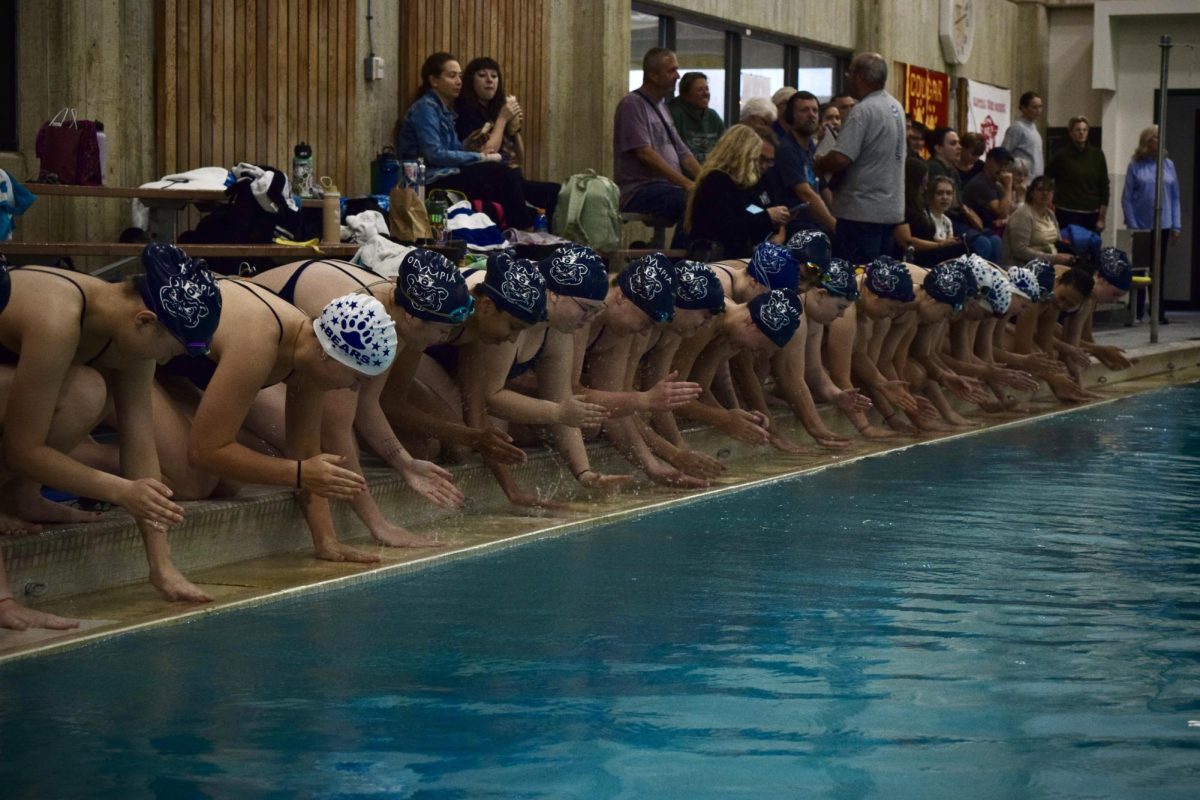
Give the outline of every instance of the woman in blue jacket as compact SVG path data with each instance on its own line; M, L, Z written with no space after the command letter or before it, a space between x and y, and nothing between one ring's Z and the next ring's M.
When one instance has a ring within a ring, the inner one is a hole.
M510 169L499 152L485 153L466 150L456 135L453 107L462 90L463 74L458 60L450 53L438 52L428 57L422 66L419 96L409 108L401 124L397 139L397 151L402 159L424 158L427 166L427 188L458 189L472 198L496 202L502 207L508 227L531 229L533 220L525 203L519 171Z
M1140 135L1139 142L1128 167L1122 197L1122 207L1126 227L1136 232L1134 237L1148 237L1154 227L1154 211L1159 132L1157 124L1144 129ZM1161 238L1162 262L1165 268L1168 242L1179 238L1181 227L1179 185L1175 166L1169 157L1164 159L1162 208L1159 232ZM1144 293L1139 292L1137 302L1137 319L1142 320L1144 308ZM1160 323L1168 323L1165 313L1160 309Z

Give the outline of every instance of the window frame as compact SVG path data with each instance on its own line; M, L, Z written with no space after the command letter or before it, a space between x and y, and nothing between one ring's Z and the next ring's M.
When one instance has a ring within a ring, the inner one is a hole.
M797 86L801 49L826 55L834 59L832 88L835 95L845 90L845 73L849 65L850 53L815 42L770 31L754 29L731 21L699 14L682 13L677 9L651 2L633 2L630 11L657 16L659 20L659 46L676 50L676 23L681 22L725 33L724 65L726 76L726 89L723 116L728 126L740 116L741 96L742 42L746 37L784 47L784 85Z

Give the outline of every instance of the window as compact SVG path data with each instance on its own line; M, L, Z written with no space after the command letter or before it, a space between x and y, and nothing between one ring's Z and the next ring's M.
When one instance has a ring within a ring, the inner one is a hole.
M756 32L718 21L674 16L674 12L650 4L637 3L631 14L631 51L629 89L636 89L642 82L641 58L651 47L664 46L676 51L681 75L692 70L707 75L711 95L710 106L725 120L738 119L740 104L753 97L770 98L776 90L788 84L809 91L826 101L841 87L847 57L803 45L799 42Z
M16 0L0 0L0 19L9 21L7 25L0 27L0 150L13 151L18 149L17 131L16 52L17 27L16 23L17 5Z
M785 74L785 49L784 45L745 36L741 42L740 98L743 103L750 98L770 98L774 92L786 85Z
M675 24L675 50L678 59L680 75L690 72L700 72L706 74L711 97L709 107L716 111L718 115L724 118L726 90L726 71L725 67L726 37L723 31L682 22Z

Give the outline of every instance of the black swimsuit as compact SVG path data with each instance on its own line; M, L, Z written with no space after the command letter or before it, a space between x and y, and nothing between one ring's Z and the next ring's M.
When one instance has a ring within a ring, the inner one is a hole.
M316 264L326 264L333 267L352 279L364 289L369 287L335 261L313 259L303 263L296 269L276 295L290 304L294 304L296 286L303 272L310 266Z
M507 374L507 380L512 380L524 374L534 367L544 351L548 339L549 329L547 326L541 343L535 354L529 359L523 362L514 360Z
M171 359L162 369L168 374L185 379L201 390L206 390L217 368L217 363L212 360L210 355L199 357L183 355ZM258 299L269 309L279 328L278 341L282 345L284 333L283 324L278 314L268 301L256 292L249 284L239 280L230 280L232 284L242 287ZM294 372L294 370L281 380L274 383L286 381ZM272 383L262 387L267 389Z
M82 335L87 309L87 299L83 289L79 284L66 275L32 267L13 267L10 271L22 270L55 276L67 281L79 291L82 303L79 322ZM15 352L0 344L0 363L7 364L16 364L19 359L19 352ZM111 345L113 341L110 337L98 352L84 362L84 366L90 366L105 354L107 350Z

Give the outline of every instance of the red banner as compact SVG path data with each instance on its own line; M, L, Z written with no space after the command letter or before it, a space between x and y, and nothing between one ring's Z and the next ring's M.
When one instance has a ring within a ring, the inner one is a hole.
M945 73L897 62L904 80L903 95L903 106L906 113L911 115L913 119L926 125L930 130L951 125L949 104L950 98L950 76Z

